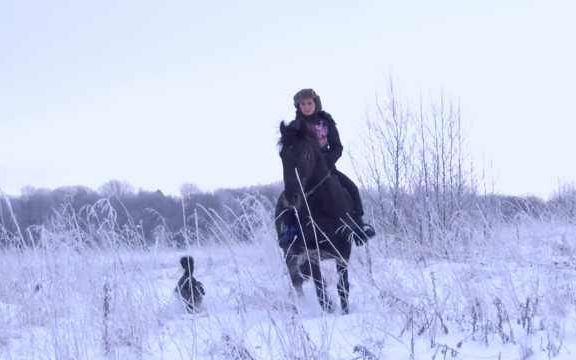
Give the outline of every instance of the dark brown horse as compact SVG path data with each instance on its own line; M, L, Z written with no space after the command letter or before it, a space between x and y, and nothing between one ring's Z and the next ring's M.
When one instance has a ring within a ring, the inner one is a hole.
M349 313L348 297L349 293L348 264L351 253L351 233L347 224L350 219L348 215L353 209L352 199L346 190L341 186L336 176L332 176L316 139L305 127L299 128L285 125L283 121L280 125L281 138L279 143L281 147L280 154L283 166L284 191L278 201L276 209L276 226L279 237L282 230L285 216L291 216L290 212L295 211L300 231L293 241L283 247L286 262L293 285L299 295L303 295L302 288L303 280L313 277L317 296L321 306L326 311L333 312L333 305L326 291L326 286L320 268L320 261L326 259L335 259L338 275L338 291L342 312Z

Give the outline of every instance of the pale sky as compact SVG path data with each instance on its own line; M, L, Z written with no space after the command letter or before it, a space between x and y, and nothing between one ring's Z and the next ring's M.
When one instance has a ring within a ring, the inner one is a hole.
M576 6L572 0L512 1L287 1L49 1L3 0L0 4L0 190L16 195L24 185L52 188L68 185L84 185L96 188L111 179L124 180L139 188L177 194L182 183L194 183L204 190L269 183L281 179L281 165L276 148L278 121L293 118L292 95L303 86L317 89L326 110L336 118L346 151L356 151L367 108L374 105L375 93L383 91L388 75L393 75L410 96L442 92L461 102L464 122L470 124L468 136L473 156L488 165L498 193L549 195L562 183L576 183L576 126L575 87L576 81ZM338 166L345 172L353 173L346 155Z

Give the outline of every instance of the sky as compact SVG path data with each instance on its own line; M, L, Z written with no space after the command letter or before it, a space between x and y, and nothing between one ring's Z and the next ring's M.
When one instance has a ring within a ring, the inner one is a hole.
M354 155L360 148L367 111L392 77L408 97L444 94L460 102L472 158L486 170L496 192L517 195L550 196L560 185L576 183L576 166L571 165L576 152L574 95L576 52L574 44L576 4L568 0L532 1L455 1L292 1L288 2L252 1L94 1L0 1L0 191L16 195L27 185L42 188L76 185L97 188L111 178L129 182L133 187L176 194L183 183L193 183L203 190L271 183L281 179L281 165L276 145L279 121L293 119L292 96L298 89L312 87L320 94L325 109L336 119L346 153ZM348 155L338 163L342 171L354 175Z

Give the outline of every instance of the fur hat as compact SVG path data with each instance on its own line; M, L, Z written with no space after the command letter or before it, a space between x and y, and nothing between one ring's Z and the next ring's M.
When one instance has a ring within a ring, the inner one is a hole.
M296 109L299 109L299 101L303 99L311 98L314 100L315 104L315 112L319 112L322 111L322 106L320 98L313 89L309 88L308 88L298 91L294 96L294 105Z

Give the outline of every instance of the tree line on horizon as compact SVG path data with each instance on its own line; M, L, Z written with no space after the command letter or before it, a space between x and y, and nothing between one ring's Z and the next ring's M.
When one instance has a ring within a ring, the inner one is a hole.
M245 205L252 200L270 209L280 191L280 184L274 184L234 189L220 189L213 192L203 192L191 183L183 185L179 196L166 195L161 191L136 190L126 182L111 180L96 190L83 186L70 186L57 188L53 190L29 187L23 188L21 196L6 196L0 200L0 243L6 243L10 239L16 239L30 245L40 236L39 232L42 228L61 226L62 219L69 219L84 232L93 232L93 227L107 223L111 230L118 232L130 227L145 243L153 243L158 236L166 236L177 246L198 241L211 231L215 218L233 225L236 237L243 238L248 237L239 215L254 210L245 208L254 204ZM55 219L61 222L55 225Z
M62 219L68 219L68 227L72 223L85 233L95 232L93 227L109 226L109 230L117 232L132 229L146 246L153 243L161 236L175 246L185 246L228 235L248 242L252 238L251 227L266 221L272 222L275 202L282 190L281 183L234 189L223 189L212 192L202 192L192 185L183 185L180 196L165 195L160 191L135 191L129 184L118 181L110 181L96 191L84 186L63 187L52 190L25 188L20 196L5 197L0 200L0 244L5 245L10 242L19 241L32 245L39 237L42 229L63 227ZM504 221L512 221L519 216L541 219L556 214L576 220L576 190L569 188L546 201L535 197L525 197L490 194L473 196L475 207L487 209ZM417 195L405 193L398 195L389 189L384 196L375 189L363 189L364 195L368 200L368 213L384 232L394 233L394 219L400 217L392 215L394 201L399 201L403 205L402 217L404 224L418 219ZM218 224L225 224L231 234L217 233ZM380 219L373 218L379 209L389 215L382 214Z

